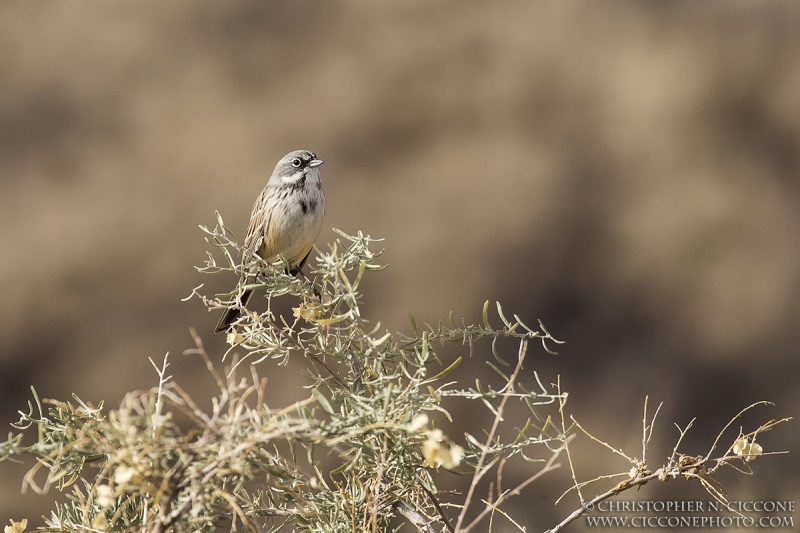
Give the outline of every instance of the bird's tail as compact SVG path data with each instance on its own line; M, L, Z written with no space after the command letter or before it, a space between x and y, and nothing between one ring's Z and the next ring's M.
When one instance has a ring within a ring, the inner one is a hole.
M241 308L237 306L235 307L230 307L225 310L216 327L215 333L219 333L227 331L230 327L241 315ZM241 301L241 307L246 306L252 294L252 290L248 290L243 292L240 299Z

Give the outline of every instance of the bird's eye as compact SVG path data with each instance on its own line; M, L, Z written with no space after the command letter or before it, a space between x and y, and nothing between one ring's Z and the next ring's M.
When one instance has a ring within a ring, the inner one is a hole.
M298 168L301 166L302 162L299 158L296 158L292 159L291 163L293 167Z

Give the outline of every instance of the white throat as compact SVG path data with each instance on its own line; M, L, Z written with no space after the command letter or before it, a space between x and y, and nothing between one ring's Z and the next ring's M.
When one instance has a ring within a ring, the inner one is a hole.
M303 172L299 172L295 174L295 175L287 177L285 176L281 176L281 180L283 184L289 184L294 183L300 180L304 176Z

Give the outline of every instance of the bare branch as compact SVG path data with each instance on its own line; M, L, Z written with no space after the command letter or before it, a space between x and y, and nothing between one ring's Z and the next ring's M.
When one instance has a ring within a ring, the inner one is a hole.
M476 487L480 480L486 472L484 465L489 450L500 422L503 418L503 415L508 396L503 396L499 406L490 431L475 469L475 473L467 493L464 504L457 520L455 531L460 533L462 524L464 520ZM521 340L518 357L518 361L512 374L508 381L507 386L509 391L513 391L513 385L521 369L527 350L527 340Z

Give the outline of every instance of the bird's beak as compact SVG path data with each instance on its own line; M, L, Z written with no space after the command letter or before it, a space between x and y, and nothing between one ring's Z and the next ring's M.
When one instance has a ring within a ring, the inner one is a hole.
M324 161L320 159L312 159L308 164L308 165L310 168L314 168L319 166L324 163Z

